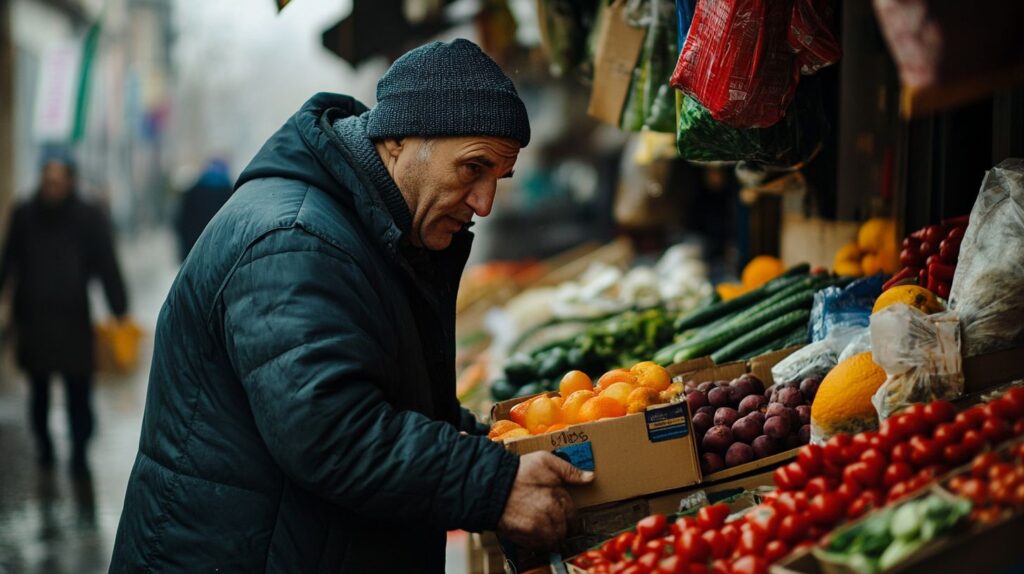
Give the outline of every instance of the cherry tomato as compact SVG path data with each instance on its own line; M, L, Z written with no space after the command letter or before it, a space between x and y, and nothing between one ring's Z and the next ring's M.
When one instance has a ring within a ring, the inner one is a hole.
M676 520L675 524L679 532L681 532L688 528L699 528L699 526L696 518L692 516L686 516L680 518Z
M796 514L791 514L783 518L780 523L778 529L778 536L784 541L788 543L793 544L803 541L806 537L809 526L809 516L805 513L800 513Z
M601 551L591 550L583 553L573 561L574 564L582 568L589 568L596 565L609 563L608 559L603 554Z
M688 567L688 574L708 574L709 571L707 565L703 563L691 563Z
M730 513L728 505L724 504L712 504L701 508L698 512L697 517L697 524L704 529L719 528L724 524L726 519Z
M890 489L887 496L887 501L891 502L902 498L908 494L908 485L912 479L907 479L909 480L899 482L893 485Z
M1000 509L996 507L991 507L987 508L980 508L973 510L968 517L973 521L985 524L986 523L991 523L997 521L1000 517L1002 513Z
M910 439L909 443L911 447L911 455L910 460L913 465L919 467L923 467L938 462L941 456L941 448L931 440L920 436L915 436Z
M672 555L660 561L655 572L658 574L686 574L687 570L687 562L679 555Z
M835 490L834 494L845 503L849 503L856 499L859 496L863 489L861 485L857 481L851 482L844 482Z
M948 401L942 400L938 400L930 403L924 407L923 412L925 418L930 424L935 425L948 422L953 420L957 413L955 406Z
M986 476L991 481L1001 480L1013 474L1015 467L1009 463L1003 462L1001 458L999 461L989 467Z
M786 543L780 540L773 540L765 546L764 555L764 559L769 563L773 563L778 561L785 557L789 554L790 550Z
M907 438L924 434L928 432L930 428L930 424L924 419L923 412L923 405L916 404L911 406L908 410L897 416L898 420L896 424L902 429L902 434ZM909 413L916 407L920 407L920 411L916 415Z
M908 416L913 417L920 419L924 419L925 411L925 405L921 403L914 403L908 407L907 407L900 412L900 414L904 414Z
M908 479L913 473L912 469L908 464L901 462L894 462L885 469L882 482L883 486L890 489L896 484Z
M964 425L968 429L976 429L980 428L986 418L984 413L983 406L975 405L957 414L954 420L955 423Z
M760 554L763 550L769 538L762 532L755 529L746 529L741 535L736 551L741 555L754 554Z
M878 508L884 505L884 500L880 492L873 490L865 491L847 508L847 519L853 519L858 517L873 509Z
M968 460L969 455L965 448L960 444L947 444L943 449L943 454L942 458L945 463L950 466L958 466Z
M636 525L636 531L638 536L644 540L651 540L664 534L667 524L667 519L665 515L661 514L653 514L638 521Z
M781 516L774 508L766 505L759 505L746 515L747 524L764 534L767 539L770 540L775 538Z
M988 452L979 455L972 461L971 468L971 474L976 478L983 478L988 476L989 470L994 466L1002 462L1001 458L993 452Z
M1011 401L1003 399L1006 397L1000 397L990 402L988 406L991 412L1000 418L1011 420L1018 418L1016 411L1016 405Z
M676 553L685 556L692 562L704 562L710 557L711 549L706 540L694 530L688 529L677 538L675 543Z
M641 553L647 553L652 552L658 555L659 557L667 554L666 550L672 546L671 542L666 538L659 538L647 541Z
M725 538L730 548L735 546L739 541L741 534L740 528L734 523L728 523L719 530Z
M768 561L758 556L746 555L734 561L731 568L732 574L767 574L768 570Z
M623 569L616 574L649 574L650 570L634 561L635 562L630 563Z
M806 472L798 462L794 461L786 465L790 483L795 490L801 488L807 483L808 476Z
M618 535L614 540L615 541L613 546L614 552L614 557L617 558L624 556L631 548L636 536L635 532L625 532Z
M947 422L938 425L935 430L932 437L935 442L941 445L946 445L956 443L961 438L964 431L962 428L954 423Z
M732 551L727 540L721 532L717 530L706 530L701 536L707 543L710 549L711 558L716 560L726 558Z
M970 500L976 505L980 506L986 504L988 499L987 490L984 483L980 479L972 478L964 481L959 494Z
M892 460L896 462L910 462L912 450L910 443L902 442L894 445L891 455Z
M1017 386L1009 390L999 399L1005 402L1008 408L1011 418L1024 418L1024 387Z
M837 493L823 493L811 499L809 507L809 515L812 523L820 526L827 527L834 525L843 515L844 506L842 498Z
M872 431L856 433L852 438L848 453L849 460L853 460L857 458L871 446L870 441L871 437L876 436L878 434Z
M983 424L980 430L982 436L991 444L996 444L1009 437L1011 433L1011 428L1003 419L990 417Z
M662 558L661 554L650 552L642 554L636 561L636 565L643 567L643 572L650 573L654 570Z
M630 552L633 557L636 558L640 557L646 550L646 542L641 536L636 536L633 540L630 547Z
M1018 484L1014 489L1011 495L1011 503L1019 509L1024 508L1024 484Z
M1012 432L1013 436L1024 436L1024 417L1015 422L1012 428Z
M822 470L824 455L824 449L820 445L812 444L808 444L799 449L797 455L797 461L803 469L808 477L815 476Z
M846 461L844 456L846 447L850 446L852 440L849 435L841 433L833 436L826 442L823 453L825 459L830 461L839 465L843 465Z
M951 478L949 482L949 490L955 493L959 493L964 483L967 479L964 475L958 475Z
M823 476L818 476L808 481L804 489L808 496L812 497L822 493L830 491L835 486L833 481L827 477Z
M712 562L710 569L710 574L732 574L732 570L728 561L723 559L719 559Z
M986 440L978 430L972 429L965 432L960 442L961 445L969 456L973 456L980 452L985 447Z

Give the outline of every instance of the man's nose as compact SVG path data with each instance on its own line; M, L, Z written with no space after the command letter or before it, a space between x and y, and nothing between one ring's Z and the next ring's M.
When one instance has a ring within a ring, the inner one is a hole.
M486 217L491 211L496 190L496 182L488 182L474 188L469 195L466 200L467 205L472 208L475 214L480 217Z

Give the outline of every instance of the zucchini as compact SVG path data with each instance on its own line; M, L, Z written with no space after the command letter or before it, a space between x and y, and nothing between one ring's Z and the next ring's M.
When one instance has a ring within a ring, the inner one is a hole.
M810 317L810 309L798 309L784 314L769 322L758 327L714 352L711 357L716 363L729 361L741 356L744 352L755 348L791 330L798 325L806 325Z

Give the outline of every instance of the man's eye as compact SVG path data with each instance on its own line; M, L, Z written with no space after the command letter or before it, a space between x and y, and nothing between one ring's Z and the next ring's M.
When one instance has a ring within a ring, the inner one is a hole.
M479 165L473 164L464 164L463 166L465 174L473 178L479 177L483 169Z

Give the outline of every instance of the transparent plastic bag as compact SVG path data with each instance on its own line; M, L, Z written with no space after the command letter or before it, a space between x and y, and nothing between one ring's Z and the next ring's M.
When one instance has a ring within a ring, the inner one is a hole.
M874 302L881 293L885 277L880 274L856 280L844 288L830 287L815 292L811 316L811 341L820 341L829 337L830 332L837 327L867 327Z
M959 258L950 293L950 308L956 311L961 321L965 357L1017 346L1024 343L1024 299L1019 291L1024 280L1024 159L1007 159L986 174L970 216L970 222L960 248Z
M853 340L863 332L868 330L864 327L841 327L834 330L829 338L809 344L790 355L772 367L772 379L777 383L784 383L797 382L805 378L810 377L822 379L837 365L840 356Z
M942 399L952 400L963 394L964 386L960 348L960 322L954 311L928 315L917 309L898 302L872 315L870 328L871 332L872 358L887 373L887 379L871 398L880 420L884 420L900 409L911 404Z
M865 327L857 330L856 334L849 339L849 342L840 354L838 358L839 363L855 355L862 353L871 351L871 337L870 328Z

